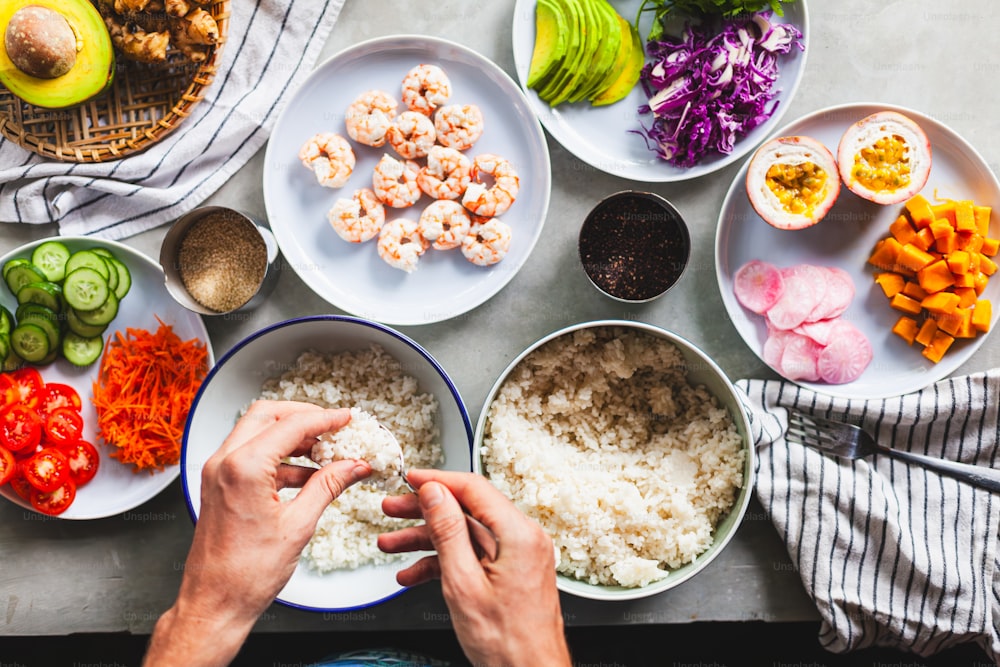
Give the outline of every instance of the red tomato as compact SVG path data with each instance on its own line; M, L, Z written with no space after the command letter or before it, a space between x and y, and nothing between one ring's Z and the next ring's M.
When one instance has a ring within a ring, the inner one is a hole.
M11 373L5 372L0 374L0 411L9 405L13 405L16 401L17 397L15 394L15 383Z
M31 493L33 489L24 477L20 474L15 474L10 481L11 488L26 502L30 502Z
M0 446L0 486L5 484L13 478L17 469L17 462L11 452L4 447Z
M37 410L44 415L52 412L58 408L70 408L78 412L82 409L81 399L76 390L71 386L60 383L47 383L42 391L40 400Z
M99 453L94 445L84 440L76 440L76 441L59 445L58 449L66 456L71 477L78 487L83 486L94 477L99 467L100 461Z
M44 382L39 372L36 368L29 366L25 366L14 371L10 375L14 384L15 394L15 402L28 407L34 408L39 404L44 386Z
M71 442L80 438L83 430L83 419L80 413L69 407L59 407L48 413L44 420L44 431L49 440L56 444Z
M20 404L9 406L0 416L0 444L15 453L32 448L41 441L41 420L37 412L30 407Z
M44 492L37 489L32 489L30 496L30 502L33 508L41 513L49 515L57 515L62 513L71 505L75 498L76 494L76 484L71 480L67 480L64 484L49 492Z
M53 447L47 447L22 463L22 469L25 478L32 487L43 492L52 492L64 484L71 477L69 464L65 455Z

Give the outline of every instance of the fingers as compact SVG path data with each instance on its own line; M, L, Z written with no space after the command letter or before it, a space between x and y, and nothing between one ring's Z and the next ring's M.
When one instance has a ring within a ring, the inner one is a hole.
M441 565L438 556L428 556L421 559L411 566L397 572L396 579L401 586L411 587L419 585L428 581L441 578Z
M425 526L413 526L404 528L388 533L379 534L377 541L377 545L382 552L389 553L407 553L415 551L428 551L434 549L428 532Z
M318 406L302 402L257 400L253 402L247 410L239 419L220 449L221 453L227 453L237 448L278 421L282 417L301 412L323 410Z
M484 575L480 562L474 551L471 543L463 510L448 488L436 481L428 481L418 488L418 496L421 510L426 523L427 532L433 547L437 552L443 569L456 580L470 583L483 581Z
M239 440L232 434L223 445L231 451L236 448L247 449L247 456L259 460L279 460L287 456L305 454L310 450L317 437L327 432L339 429L350 421L350 413L348 409L327 410L306 404L287 402L271 402L259 408L257 401L242 419L248 421L246 429L262 426L254 435L239 444L229 444Z
M418 488L431 481L437 482L446 486L461 505L469 510L473 516L479 519L496 532L516 532L526 519L523 513L504 495L483 476L466 472L448 471L433 469L411 469L408 473L408 479L412 485Z
M308 480L319 468L308 467L283 463L278 466L276 482L277 489L292 488L302 488Z
M417 496L413 493L407 493L407 494L395 496L386 496L382 502L382 508L384 513L388 516L403 519L418 519L422 518L421 510Z
M315 471L306 482L297 496L287 505L285 514L289 522L310 535L315 530L315 526L324 509L348 487L370 475L371 469L365 461L342 460L333 462Z

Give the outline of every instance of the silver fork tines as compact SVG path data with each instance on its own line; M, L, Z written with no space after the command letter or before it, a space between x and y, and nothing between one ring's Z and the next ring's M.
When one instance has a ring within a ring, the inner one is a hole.
M929 468L946 475L995 492L1000 492L1000 471L989 467L960 463L882 446L864 429L854 424L829 419L788 409L788 426L784 438L789 442L800 444L821 450L839 458L856 459L876 454L882 454Z

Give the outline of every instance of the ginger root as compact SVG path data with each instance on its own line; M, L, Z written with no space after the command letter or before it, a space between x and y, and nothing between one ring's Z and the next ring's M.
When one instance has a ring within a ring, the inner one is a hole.
M218 43L220 36L219 26L211 13L202 8L215 0L99 0L101 11L115 46L125 59L146 63L164 63L170 61L170 53L177 53L190 62L199 63L207 60L212 46Z

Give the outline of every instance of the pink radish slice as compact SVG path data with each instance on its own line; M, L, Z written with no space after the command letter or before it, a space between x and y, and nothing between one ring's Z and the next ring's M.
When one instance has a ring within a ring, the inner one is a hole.
M781 360L786 342L791 336L791 332L775 329L770 329L769 334L764 343L762 353L764 362L773 369L781 373Z
M757 314L763 314L777 302L784 290L781 273L775 266L760 260L753 260L740 267L734 276L734 293L738 301L746 308Z
M853 280L847 272L837 267L823 267L826 279L826 292L820 306L809 316L811 321L834 318L842 314L849 306L855 295L855 288Z
M790 330L801 324L811 313L817 302L817 273L808 265L798 265L780 270L784 284L784 289L780 298L766 313L767 320L775 329Z
M823 319L815 322L804 322L793 330L794 332L808 337L821 346L825 346L829 343L831 334L838 321L837 319Z
M782 375L791 380L815 381L820 379L818 368L818 359L824 349L810 338L796 333L789 333L782 352L780 363L780 371Z
M820 353L817 362L818 377L829 384L841 384L853 381L860 377L871 361L873 353L870 342L865 335L847 320L838 320L837 325L831 333L829 344Z

